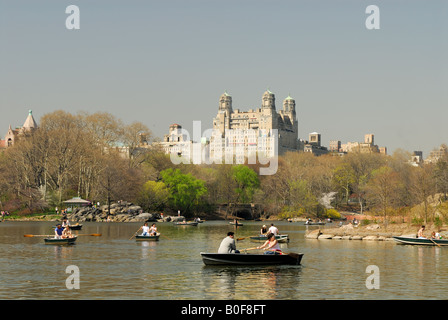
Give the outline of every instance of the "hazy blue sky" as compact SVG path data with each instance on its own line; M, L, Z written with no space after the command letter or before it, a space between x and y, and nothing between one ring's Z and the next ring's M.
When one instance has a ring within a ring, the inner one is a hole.
M161 138L167 132L170 124L178 123L191 130L193 120L200 120L204 130L212 127L212 119L217 114L219 97L226 89L233 99L233 107L243 110L260 106L263 92L268 88L275 93L277 110L281 108L283 99L290 94L296 101L300 138L308 139L309 132L321 132L323 144L328 146L329 140L362 141L365 133L374 133L377 145L387 146L390 154L397 148L424 151L425 158L431 149L448 142L448 1L415 1L409 0L369 1L296 1L234 0L97 1L45 1L0 0L0 137L4 137L9 124L21 127L30 108L37 121L44 114L60 109L75 113L79 111L107 111L129 123L140 120ZM369 30L365 27L366 7L373 4L380 8L380 30ZM65 8L72 4L80 7L80 30L67 30Z

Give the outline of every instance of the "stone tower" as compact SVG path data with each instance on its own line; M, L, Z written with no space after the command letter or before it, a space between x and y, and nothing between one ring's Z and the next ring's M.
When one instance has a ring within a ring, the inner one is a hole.
M262 97L262 109L266 109L270 110L275 111L275 95L268 89L269 90L265 91Z

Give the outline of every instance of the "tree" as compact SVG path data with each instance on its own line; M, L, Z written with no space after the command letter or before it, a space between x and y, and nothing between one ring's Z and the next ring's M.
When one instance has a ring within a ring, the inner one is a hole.
M169 199L170 193L164 182L160 181L154 181L148 180L143 186L139 194L137 202L145 209L149 211L154 210L163 210Z
M398 174L391 169L391 168L387 166L383 166L379 168L372 171L371 176L365 188L367 200L371 202L371 204L378 206L380 208L384 218L384 222L387 226L387 216L389 209L397 204L399 196L398 192L400 183Z
M252 202L255 190L259 188L260 184L257 173L248 167L244 165L237 165L232 168L232 174L233 178L236 183L236 187L235 191L238 196L237 201L243 203L248 203Z
M178 169L169 168L160 172L161 178L169 190L171 207L175 210L180 210L188 214L195 210L195 206L201 205L200 204L201 197L207 193L207 190L203 181L194 177L190 174L184 174Z
M344 192L346 204L348 204L350 194L352 187L355 182L355 175L354 171L351 166L347 163L341 163L339 166L334 169L334 173L333 178L336 186L342 190Z
M430 210L429 199L430 196L434 195L435 191L435 183L433 177L433 169L432 165L424 165L423 167L419 167L413 168L411 178L411 193L416 201L423 206L423 212L424 222L427 223L428 219L428 215ZM433 215L435 210L432 210Z
M447 200L448 188L448 155L443 158L438 160L436 164L435 163L434 174L434 178L436 186L437 192L443 193L444 195L444 199Z

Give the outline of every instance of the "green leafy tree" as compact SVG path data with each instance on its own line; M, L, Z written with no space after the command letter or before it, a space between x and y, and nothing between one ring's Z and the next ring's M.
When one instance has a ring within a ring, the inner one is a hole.
M186 214L188 214L195 210L195 206L201 205L201 199L207 192L204 181L196 178L190 174L184 174L178 169L169 168L160 172L160 176L167 187L169 191L169 199L171 207L175 210L180 210Z
M168 202L170 194L170 192L164 182L160 181L156 181L148 180L143 186L140 192L137 200L140 206L149 211L152 210L163 210L165 206Z
M255 191L260 187L260 182L257 174L255 171L244 165L237 165L232 168L232 174L233 178L237 185L235 192L237 193L238 197L237 201L243 203L247 203L252 202Z

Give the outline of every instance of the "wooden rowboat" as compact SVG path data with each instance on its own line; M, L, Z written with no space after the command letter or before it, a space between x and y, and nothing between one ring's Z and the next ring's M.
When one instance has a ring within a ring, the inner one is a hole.
M289 242L289 236L287 235L279 235L275 236L275 238L279 243L285 243ZM252 236L249 238L253 241L266 241L267 239L268 238L264 235L260 235L256 236Z
M424 245L435 246L439 245L440 246L447 246L448 244L448 240L446 239L433 239L421 238L409 237L395 236L393 237L395 241L401 244L420 245Z
M60 239L56 238L44 238L45 245L46 244L61 245L74 244L77 239L77 236L74 236L76 237Z
M187 225L188 226L197 226L198 224L198 222L175 222L172 224L179 226Z
M324 225L327 223L323 222L310 222L307 221L306 220L305 225Z
M205 253L201 252L202 259L205 265L300 265L301 259L302 261L303 254L296 254L292 253L288 254L258 254L236 253Z
M243 224L238 222L234 223L236 222L229 222L229 224L237 226L243 226Z
M157 235L152 235L148 236L138 235L136 237L136 241L158 241L160 236L160 233L157 233Z
M81 230L82 228L82 224L77 224L75 225L71 225L69 226L70 230Z

